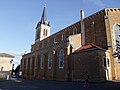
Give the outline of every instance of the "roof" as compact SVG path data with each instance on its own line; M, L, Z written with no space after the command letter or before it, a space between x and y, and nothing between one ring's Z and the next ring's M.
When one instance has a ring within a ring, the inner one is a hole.
M11 55L6 53L0 53L0 57L8 57L13 58L15 57Z
M45 23L47 21L46 14L46 7L44 5L44 7L41 19L41 23Z
M85 45L77 49L74 53L85 51L90 50L97 50L95 49L100 50L106 51L104 50L106 49L104 49L99 46L92 44L88 44L90 45Z
M120 8L105 8L91 15L89 15L89 16L84 18L84 20L87 20L93 17L94 16L99 15L104 12L106 13L106 11L113 11L111 12L116 11L120 11Z

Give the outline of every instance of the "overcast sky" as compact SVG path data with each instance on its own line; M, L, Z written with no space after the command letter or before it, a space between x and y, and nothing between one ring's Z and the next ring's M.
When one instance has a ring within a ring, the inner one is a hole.
M16 57L14 61L15 64L20 62L18 62L20 58L18 54L24 53L26 51L30 51L31 45L32 44L34 43L35 37L35 31L36 25L41 18L42 13L44 4L44 0L0 0L0 53L4 53L2 52L9 53L13 53L17 56ZM52 34L80 20L80 11L81 9L85 11L85 17L90 15L105 8L120 8L120 0L46 0L46 6L47 20L50 21L51 29L51 34Z

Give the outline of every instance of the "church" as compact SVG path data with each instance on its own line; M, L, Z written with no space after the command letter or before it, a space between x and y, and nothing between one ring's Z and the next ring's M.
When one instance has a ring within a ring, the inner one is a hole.
M35 40L34 44L31 47L31 52L23 55L21 61L21 69L23 73L23 78L26 79L48 80L70 81L83 81L84 79L85 73L88 72L90 81L97 81L116 80L120 80L120 8L107 8L97 12L87 17L84 17L84 11L82 10L80 11L81 15L81 20L71 25L66 27L60 31L51 35L50 36L50 31L51 27L49 22L47 21L46 16L46 6L44 6L42 16L36 27L36 31Z

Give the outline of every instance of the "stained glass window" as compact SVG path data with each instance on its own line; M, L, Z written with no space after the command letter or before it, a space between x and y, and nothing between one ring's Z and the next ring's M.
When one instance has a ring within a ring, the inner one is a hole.
M64 68L64 51L62 49L59 54L59 68Z

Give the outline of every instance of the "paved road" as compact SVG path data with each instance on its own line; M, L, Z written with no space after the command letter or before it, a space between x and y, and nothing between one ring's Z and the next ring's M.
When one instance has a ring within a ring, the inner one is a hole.
M86 88L82 86L84 86L84 83L78 82L67 82L57 81L53 81L37 80L23 80L22 82L8 81L0 81L0 90L108 90L106 89L113 90L120 90L120 82L114 82L98 83L90 83L89 87Z

